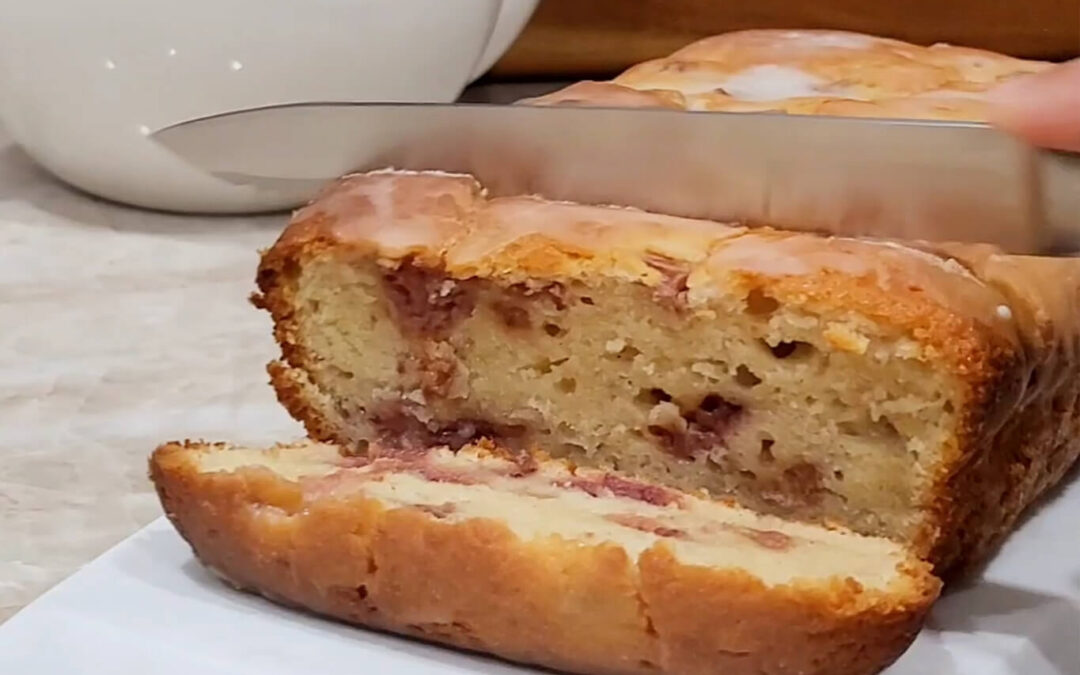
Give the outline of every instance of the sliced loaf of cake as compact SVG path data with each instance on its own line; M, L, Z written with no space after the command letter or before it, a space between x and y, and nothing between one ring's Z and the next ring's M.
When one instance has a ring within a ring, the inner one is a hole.
M360 454L369 442L393 438L418 447L444 444L456 449L481 437L524 450L537 447L585 466L615 470L675 488L733 497L749 508L811 522L837 522L865 534L890 537L947 568L980 559L1036 497L1059 479L1080 453L1077 309L1080 298L1080 261L1006 256L989 247L926 247L745 228L620 208L554 203L531 197L489 199L470 176L383 172L344 178L301 212L261 262L257 303L271 311L284 358L270 367L279 398L317 439L338 442Z
M172 444L160 447L151 458L151 473L167 514L204 563L235 586L346 621L520 661L578 673L704 675L870 675L894 660L909 645L940 586L928 567L889 540L783 521L611 473L579 469L559 461L520 461L489 445L418 452L410 448L377 449L367 458L349 457L330 445L310 444L261 451L220 445Z

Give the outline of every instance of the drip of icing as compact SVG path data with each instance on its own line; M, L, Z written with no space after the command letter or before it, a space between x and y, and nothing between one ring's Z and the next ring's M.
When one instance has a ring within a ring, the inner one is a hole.
M824 89L828 86L828 82L797 68L768 64L750 67L735 74L722 82L720 86L728 95L736 99L748 101L763 101L802 97L813 97L825 94Z
M982 286L986 285L984 281L980 279L955 259L942 256L894 241L886 240L878 240L866 238L844 237L835 238L850 241L859 241L865 244L897 249L905 252L905 254L920 258L926 262L948 272L959 275Z
M420 170L414 170L400 169L392 167L388 167L381 169L373 170L366 172L357 172L348 174L342 178L347 178L352 176L371 175L389 175L412 176L433 176L459 178L465 177L471 179L475 178L468 174L456 172L450 172L430 169Z
M859 34L840 32L819 32L789 31L783 34L785 38L798 41L800 46L819 47L832 47L854 49L864 49L874 44L876 40L869 36Z

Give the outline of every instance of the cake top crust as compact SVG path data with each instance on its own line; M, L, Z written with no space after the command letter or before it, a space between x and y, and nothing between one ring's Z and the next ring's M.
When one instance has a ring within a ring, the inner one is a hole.
M296 213L274 250L280 251L315 240L365 251L392 266L407 258L441 269L454 278L480 277L515 283L531 278L558 281L615 278L656 287L675 269L687 276L689 304L705 304L718 293L760 287L781 302L797 304L815 312L856 311L908 331L921 340L944 347L959 337L960 323L977 329L994 342L1015 348L1033 341L1075 343L1080 295L1080 260L1008 255L989 245L909 243L823 236L668 216L625 207L581 205L526 196L489 199L476 179L462 175L387 171L349 176L327 187L311 204Z

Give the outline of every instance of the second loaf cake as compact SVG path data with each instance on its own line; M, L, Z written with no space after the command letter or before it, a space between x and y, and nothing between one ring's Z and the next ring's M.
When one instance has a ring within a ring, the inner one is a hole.
M985 95L994 87L1014 77L1037 72L1049 67L1049 63L1018 59L988 51L943 44L924 46L876 36L829 30L745 30L718 35L695 42L665 57L638 64L608 82L584 81L526 102L533 105L579 105L657 107L704 111L749 112L769 111L799 114L891 118L982 120L986 115Z
M337 441L360 453L371 440L457 448L483 436L523 449L536 447L583 465L619 470L674 487L730 497L759 511L810 521L838 521L860 532L901 540L945 569L981 558L1035 498L1060 478L1079 453L1076 313L1080 280L1075 261L1002 256L986 246L932 249L736 227L612 207L592 207L527 198L488 199L470 176L384 172L345 178L300 212L260 265L258 302L272 313L284 357L270 368L280 398L317 439Z

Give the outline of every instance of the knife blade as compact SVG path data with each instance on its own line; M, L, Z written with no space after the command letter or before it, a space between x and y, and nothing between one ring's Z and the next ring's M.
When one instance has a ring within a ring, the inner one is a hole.
M156 131L152 137L188 162L230 182L270 190L302 186L313 195L320 186L347 173L385 168L470 173L494 195L537 194L549 199L630 206L668 214L852 236L993 243L1018 254L1068 247L1062 240L1080 232L1080 157L1034 149L981 123L585 107L543 107L478 104L398 104L333 102L290 104L237 111L184 122Z

